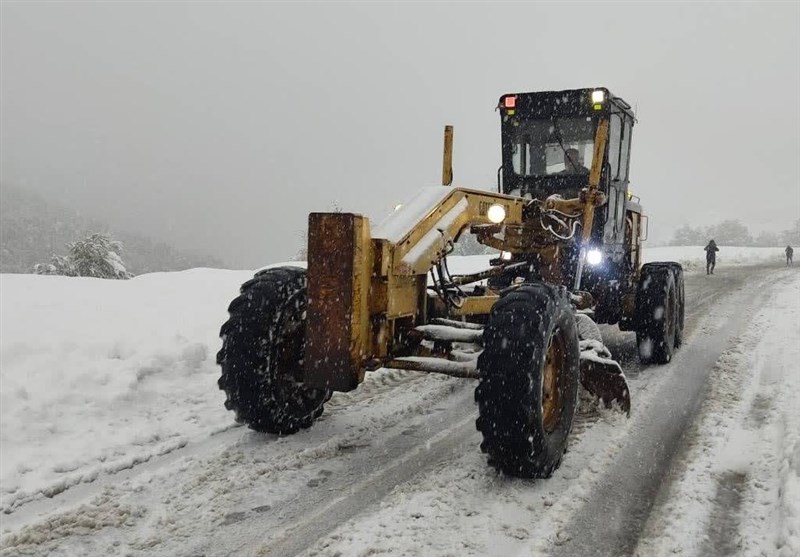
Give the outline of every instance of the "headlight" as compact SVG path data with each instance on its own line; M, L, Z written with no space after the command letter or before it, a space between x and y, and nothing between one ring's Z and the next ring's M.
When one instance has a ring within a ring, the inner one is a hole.
M487 215L488 219L493 223L498 224L504 220L506 216L506 210L502 205L494 204L488 208Z
M587 252L586 259L588 264L594 266L600 264L602 260L602 252L597 249L591 249Z
M501 256L501 259L506 261L511 260L512 256L512 253L510 252L505 251L501 251L500 258Z
M596 90L592 92L592 103L595 104L602 103L604 100L604 91L602 90Z

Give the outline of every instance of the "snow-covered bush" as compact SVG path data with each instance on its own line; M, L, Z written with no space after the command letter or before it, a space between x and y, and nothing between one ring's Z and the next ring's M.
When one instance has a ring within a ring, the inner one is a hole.
M53 254L50 264L36 264L34 267L34 273L37 274L57 275L68 276L78 276L73 267L69 258Z
M47 264L37 264L34 268L35 274L45 274L102 278L113 279L127 279L134 276L127 271L120 255L122 244L103 234L93 234L83 240L67 244L68 252L67 256L53 255L51 263Z

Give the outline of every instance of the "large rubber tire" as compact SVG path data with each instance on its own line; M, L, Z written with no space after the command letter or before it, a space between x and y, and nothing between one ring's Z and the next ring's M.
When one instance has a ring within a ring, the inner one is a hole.
M231 318L221 327L222 348L216 358L223 371L217 385L228 395L224 407L235 412L237 421L257 431L286 435L310 426L323 411L323 405L332 395L328 390L307 388L300 382L305 343L306 289L305 269L293 267L283 267L264 270L242 285L239 296L232 301L228 309Z
M675 262L653 262L646 265L648 267L656 267L667 268L672 272L675 283L676 293L676 314L677 320L675 324L675 338L674 347L679 348L683 342L685 323L685 288L682 264Z
M665 364L671 361L676 345L678 323L680 319L680 310L674 273L670 266L663 264L648 264L643 266L637 291L636 304L636 333L639 356L643 364L652 363Z
M679 348L683 344L685 321L685 287L682 266L678 263L669 263L674 277L676 288L676 318L677 316L675 335L675 348Z
M509 475L526 478L549 477L561 462L576 409L580 371L578 335L573 310L565 291L545 284L522 285L503 296L493 307L483 335L484 349L478 360L480 376L475 396L479 409L479 416L476 425L483 435L481 449L489 454L489 464Z

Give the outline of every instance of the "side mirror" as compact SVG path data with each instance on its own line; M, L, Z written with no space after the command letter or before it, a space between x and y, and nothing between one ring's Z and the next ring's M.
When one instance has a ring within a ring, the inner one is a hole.
M647 240L648 234L648 230L649 220L646 215L642 215L639 230L640 241L643 242Z

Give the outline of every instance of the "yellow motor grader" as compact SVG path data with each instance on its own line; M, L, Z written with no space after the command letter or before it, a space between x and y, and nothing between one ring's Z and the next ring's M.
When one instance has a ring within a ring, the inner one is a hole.
M618 324L620 329L635 331L641 360L666 364L682 340L684 306L682 266L674 262L641 264L646 222L638 199L628 191L629 158L634 115L629 104L603 87L563 91L507 94L500 97L502 164L498 171L497 191L452 187L452 127L445 128L443 186L424 188L375 228L361 215L346 213L314 213L309 216L307 269L286 267L265 269L246 282L229 307L230 318L221 328L223 343L217 359L223 371L218 384L227 394L226 407L254 430L286 435L311 426L334 391L355 390L370 370L396 368L476 379L477 423L490 464L509 475L546 478L557 468L565 451L578 400L579 384L606 403L630 413L630 396L624 374L603 343L597 323ZM498 252L481 271L451 274L446 257L465 233Z

